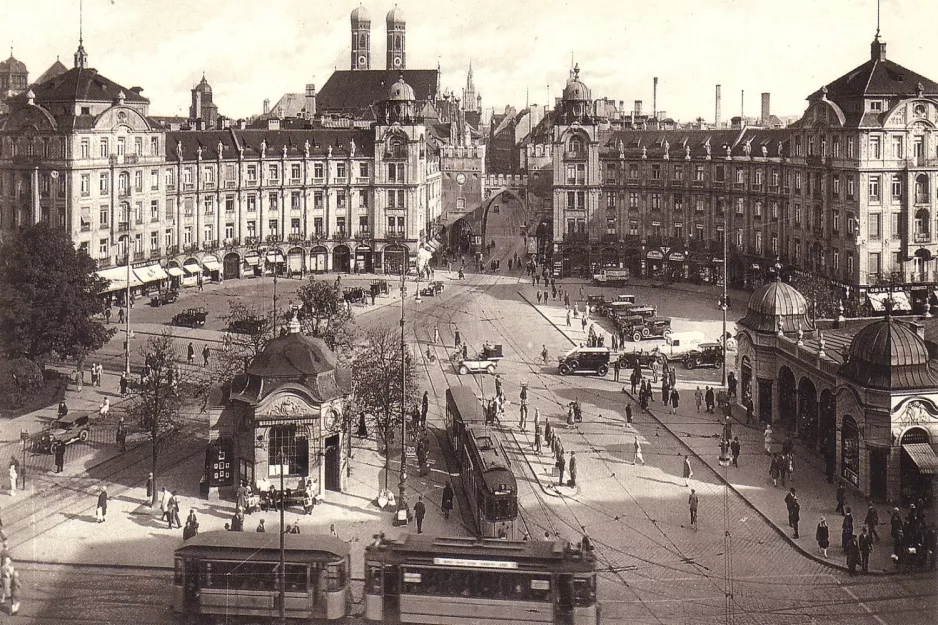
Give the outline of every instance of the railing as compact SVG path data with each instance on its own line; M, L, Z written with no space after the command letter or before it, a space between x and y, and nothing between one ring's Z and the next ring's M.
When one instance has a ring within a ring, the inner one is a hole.
M167 247L166 252L167 256L174 256L178 254L179 252L179 246L177 245L172 245Z
M372 238L372 233L368 229L364 230L360 230L355 233L355 238L359 240L366 240Z
M618 242L618 237L617 233L613 232L611 233L607 232L602 235L601 240L604 243L614 243Z
M919 284L922 283L929 283L938 282L938 272L934 271L929 271L917 271L907 272L906 277L906 282Z
M294 244L301 244L305 242L305 236L300 233L292 233L288 235L288 242Z
M280 243L283 241L281 236L278 234L270 234L265 237L265 242L269 244L274 243Z
M388 230L385 235L387 239L401 239L405 238L405 231L401 230Z
M184 245L183 249L183 253L190 254L199 251L199 248L197 244L192 243Z
M209 189L215 189L216 185L217 184L213 181L206 181L204 184L204 188Z
M118 197L122 199L130 198L131 196L131 190L129 189L119 189L118 192Z
M172 183L168 183L166 186L166 191L169 192L175 192L176 190L176 185Z
M211 241L203 241L202 246L203 251L215 251L218 247L218 240L213 240Z
M335 184L347 184L348 182L348 178L346 177L336 177L335 180Z
M162 249L159 247L153 247L148 251L148 255L150 259L157 259L161 258L162 254Z
M129 232L130 230L130 223L128 222L118 222L117 232Z
M770 185L772 184L768 185L768 192L770 193L777 194L779 191L779 186L777 185Z
M348 232L344 230L337 230L332 235L332 239L336 241L344 241L348 239Z
M224 245L226 249L232 249L238 247L240 244L240 240L237 238L228 238L224 240Z
M230 181L225 181L225 188L227 189L231 189L236 188L237 184L237 181L232 181L228 180Z
M184 191L193 191L195 188L195 184L193 183L184 183L183 188Z
M138 164L138 155L134 154L123 155L123 163L129 165Z
M577 243L588 242L589 236L587 232L565 232L563 238L563 242L573 243Z
M699 188L704 186L705 185L705 181L701 180L694 180L692 181L692 185L693 187L697 187Z
M134 223L136 224L134 225L142 225L144 222L142 218L137 218Z
M573 151L564 151L563 155L565 160L585 160L588 156L588 151L584 150L577 150Z
M113 261L112 257L107 257L96 260L96 265L98 269L103 269L111 267L113 265Z
M361 185L370 183L370 177L360 177L360 176L355 178L355 183Z
M932 237L930 233L915 233L913 236L913 243L930 243Z
M301 178L291 178L289 184L293 185L297 185L301 184Z
M258 237L256 236L250 236L245 238L245 245L248 246L257 246L260 242Z
M84 223L80 225L80 232L90 232L91 230L91 224L89 223Z
M132 256L134 261L141 261L146 259L147 255L146 251L142 250L137 250L139 251L134 251Z

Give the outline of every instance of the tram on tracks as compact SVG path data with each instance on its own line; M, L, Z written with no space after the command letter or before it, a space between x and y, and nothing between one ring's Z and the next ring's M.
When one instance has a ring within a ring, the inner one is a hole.
M446 392L446 425L448 438L457 459L464 488L478 535L484 537L511 539L515 537L518 512L516 480L496 431L486 425L482 405L471 389L465 386L449 387Z
M560 541L524 541L477 538L445 538L406 534L398 539L381 538L365 548L365 618L373 622L396 623L430 623L442 625L513 625L517 624L596 625L601 617L596 592L596 561L592 551Z
M175 551L173 609L188 622L196 623L227 622L233 618L259 618L273 623L279 615L280 602L279 573L280 552L279 533L235 532L221 530L201 533L187 541ZM285 534L284 539L284 611L287 618L299 622L339 621L349 614L351 603L349 584L350 549L348 544L334 537Z

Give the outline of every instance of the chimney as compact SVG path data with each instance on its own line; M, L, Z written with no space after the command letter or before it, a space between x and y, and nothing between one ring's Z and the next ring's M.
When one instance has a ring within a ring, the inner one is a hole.
M721 85L717 84L715 91L715 120L714 122L715 128L719 129L721 124Z
M142 94L143 88L138 86L135 86L128 89L132 92L138 95Z
M641 116L642 112L642 100L635 100L634 103L634 107L635 115L637 116Z
M745 94L744 90L741 90L741 112L740 116L741 120L743 126L745 126L745 114L744 110L745 100Z
M315 84L306 84L305 99L306 118L312 120L317 111L316 90Z
M264 99L263 104L263 114L268 114L269 112L270 104L270 100L268 99Z
M768 125L769 121L770 114L770 93L766 92L761 94L761 117L763 125Z
M657 93L658 77L653 77L653 117L657 120Z

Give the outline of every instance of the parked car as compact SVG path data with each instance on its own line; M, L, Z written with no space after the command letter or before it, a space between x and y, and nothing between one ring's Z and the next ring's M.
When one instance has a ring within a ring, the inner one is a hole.
M655 306L647 305L640 306L633 306L630 310L630 314L645 317L653 317L657 316L657 310Z
M608 269L603 269L600 273L592 275L593 282L596 284L608 285L619 284L624 284L628 282L630 278L630 270L627 268L610 268Z
M230 321L227 328L228 332L243 334L256 334L262 329L264 321L254 316L249 316L247 317Z
M683 358L683 363L686 369L694 369L700 366L712 366L718 368L722 366L723 362L723 349L721 345L717 343L701 343L695 348L686 353Z
M665 338L666 344L660 348L664 355L670 360L682 360L684 355L697 348L701 344L710 342L702 332L698 331L684 331L682 332L672 332L669 336Z
M637 306L635 295L617 295L615 299L603 302L603 303L597 306L596 312L602 316L611 316L612 311L622 310L631 307Z
M150 302L151 306L158 307L162 305L174 303L178 300L178 291L174 289L174 290L161 291L151 296Z
M667 339L671 334L671 322L670 318L632 316L621 327L626 335L636 342L645 339L661 337Z
M588 312L595 312L597 308L603 305L605 301L605 296L600 294L601 295L588 295L586 301L588 308Z
M34 448L41 453L51 452L54 443L62 443L68 445L78 441L87 441L90 435L90 418L88 413L73 413L65 416L51 423L47 429L43 430L35 441Z
M605 376L608 372L610 359L610 349L603 347L578 347L569 351L559 359L559 373L564 376L581 371L591 371L601 376Z
M432 297L437 295L443 291L445 287L444 283L440 281L433 281L428 284L419 291L422 296L430 296Z
M203 307L197 308L187 309L182 312L176 314L173 318L171 323L175 326L183 326L192 328L204 326L207 318L207 310Z
M657 362L662 365L667 360L657 347L652 350L648 351L641 350L636 352L628 352L624 353L619 356L619 363L621 368L627 370L631 370L635 368L636 364L641 368L650 369L653 363Z

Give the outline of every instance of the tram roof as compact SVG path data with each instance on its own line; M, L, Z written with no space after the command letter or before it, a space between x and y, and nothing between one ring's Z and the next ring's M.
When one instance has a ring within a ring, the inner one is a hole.
M279 553L279 536L276 531L268 533L260 532L239 532L219 530L196 534L176 550L176 556L194 555L198 553L211 553L213 557L224 559L251 559L252 554L274 557ZM285 560L290 562L307 561L310 553L321 553L344 558L349 557L350 549L349 544L329 535L310 535L284 534Z
M447 392L452 399L458 409L460 420L466 423L484 422L484 415L480 401L471 388L467 386L456 386L447 388Z
M530 541L461 537L435 537L423 534L406 533L397 538L384 538L379 545L369 545L367 549L372 554L386 551L401 555L434 557L479 558L503 561L508 560L531 561L535 560L554 561L585 559L592 561L592 556L584 556L580 549L560 540L548 541Z

